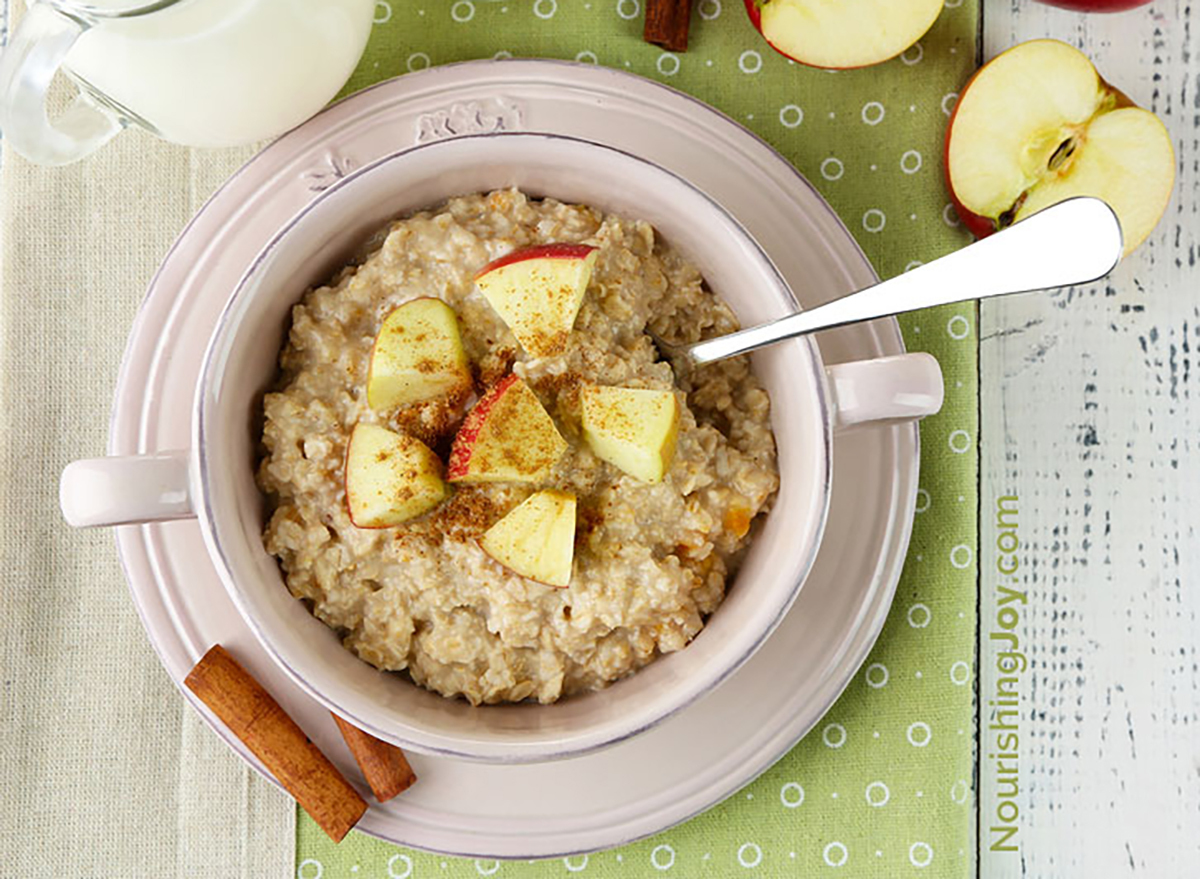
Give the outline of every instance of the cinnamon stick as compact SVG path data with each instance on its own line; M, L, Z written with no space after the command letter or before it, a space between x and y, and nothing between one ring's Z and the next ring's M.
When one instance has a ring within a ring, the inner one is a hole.
M378 801L385 802L410 787L417 779L402 750L367 733L335 714L330 712Z
M185 684L262 762L284 787L335 842L339 842L361 817L367 808L366 802L274 699L220 644L213 646L187 675Z
M659 45L670 51L683 52L687 50L688 34L691 10L691 0L646 0L645 24L643 37L646 42Z

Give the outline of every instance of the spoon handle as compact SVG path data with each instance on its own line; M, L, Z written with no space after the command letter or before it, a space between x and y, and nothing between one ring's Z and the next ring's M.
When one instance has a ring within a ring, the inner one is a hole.
M754 350L790 338L825 329L956 302L1091 282L1108 274L1120 260L1123 248L1122 232L1116 215L1104 201L1089 197L1076 197L1056 204L1000 232L953 253L891 279L804 312L731 334L698 343L688 348L685 356L695 366Z

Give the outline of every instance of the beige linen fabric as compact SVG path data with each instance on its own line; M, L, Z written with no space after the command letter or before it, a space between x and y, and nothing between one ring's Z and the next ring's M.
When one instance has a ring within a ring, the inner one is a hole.
M114 380L131 322L152 273L171 242L204 200L253 150L197 152L171 146L139 132L127 132L86 161L63 168L38 168L6 149L0 167L0 519L0 615L8 631L0 643L0 756L0 877L262 877L291 875L294 855L294 806L288 798L259 777L207 729L177 692L150 647L129 596L109 531L73 531L60 520L57 497L58 475L68 460L105 453Z

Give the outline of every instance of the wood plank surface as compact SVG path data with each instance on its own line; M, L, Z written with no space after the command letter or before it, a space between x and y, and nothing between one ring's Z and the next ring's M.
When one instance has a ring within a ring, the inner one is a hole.
M1200 76L1195 14L1183 0L1161 0L1139 10L1113 15L1071 13L1027 0L984 0L984 58L1026 39L1051 35L1092 55L1103 77L1161 116L1174 137L1179 175L1169 212L1151 238L1102 285L987 303L981 309L982 424L979 831L982 879L1145 876L1178 879L1200 876L1200 529L1200 412L1191 398L1191 361L1200 343L1200 239L1198 151Z

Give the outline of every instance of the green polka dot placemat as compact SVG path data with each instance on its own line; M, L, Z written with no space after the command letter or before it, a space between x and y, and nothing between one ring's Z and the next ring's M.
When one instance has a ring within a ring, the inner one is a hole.
M342 879L500 876L521 879L577 874L630 879L668 874L690 877L760 876L967 877L974 863L973 700L976 592L977 424L977 364L974 307L953 305L900 319L908 347L937 355L947 380L943 412L922 422L921 486L911 547L890 619L867 662L827 717L778 764L738 794L696 819L636 845L583 857L526 863L462 860L398 848L355 833L335 846L301 810L297 826L296 865L300 879ZM978 0L951 0L931 31L901 57L874 68L832 73L798 66L772 51L750 25L740 0L697 0L687 54L673 54L641 41L642 0L379 0L372 40L346 91L430 65L499 56L575 59L625 69L692 93L750 127L791 160L837 210L881 275L887 277L965 245L942 182L941 142L956 91L975 67Z

